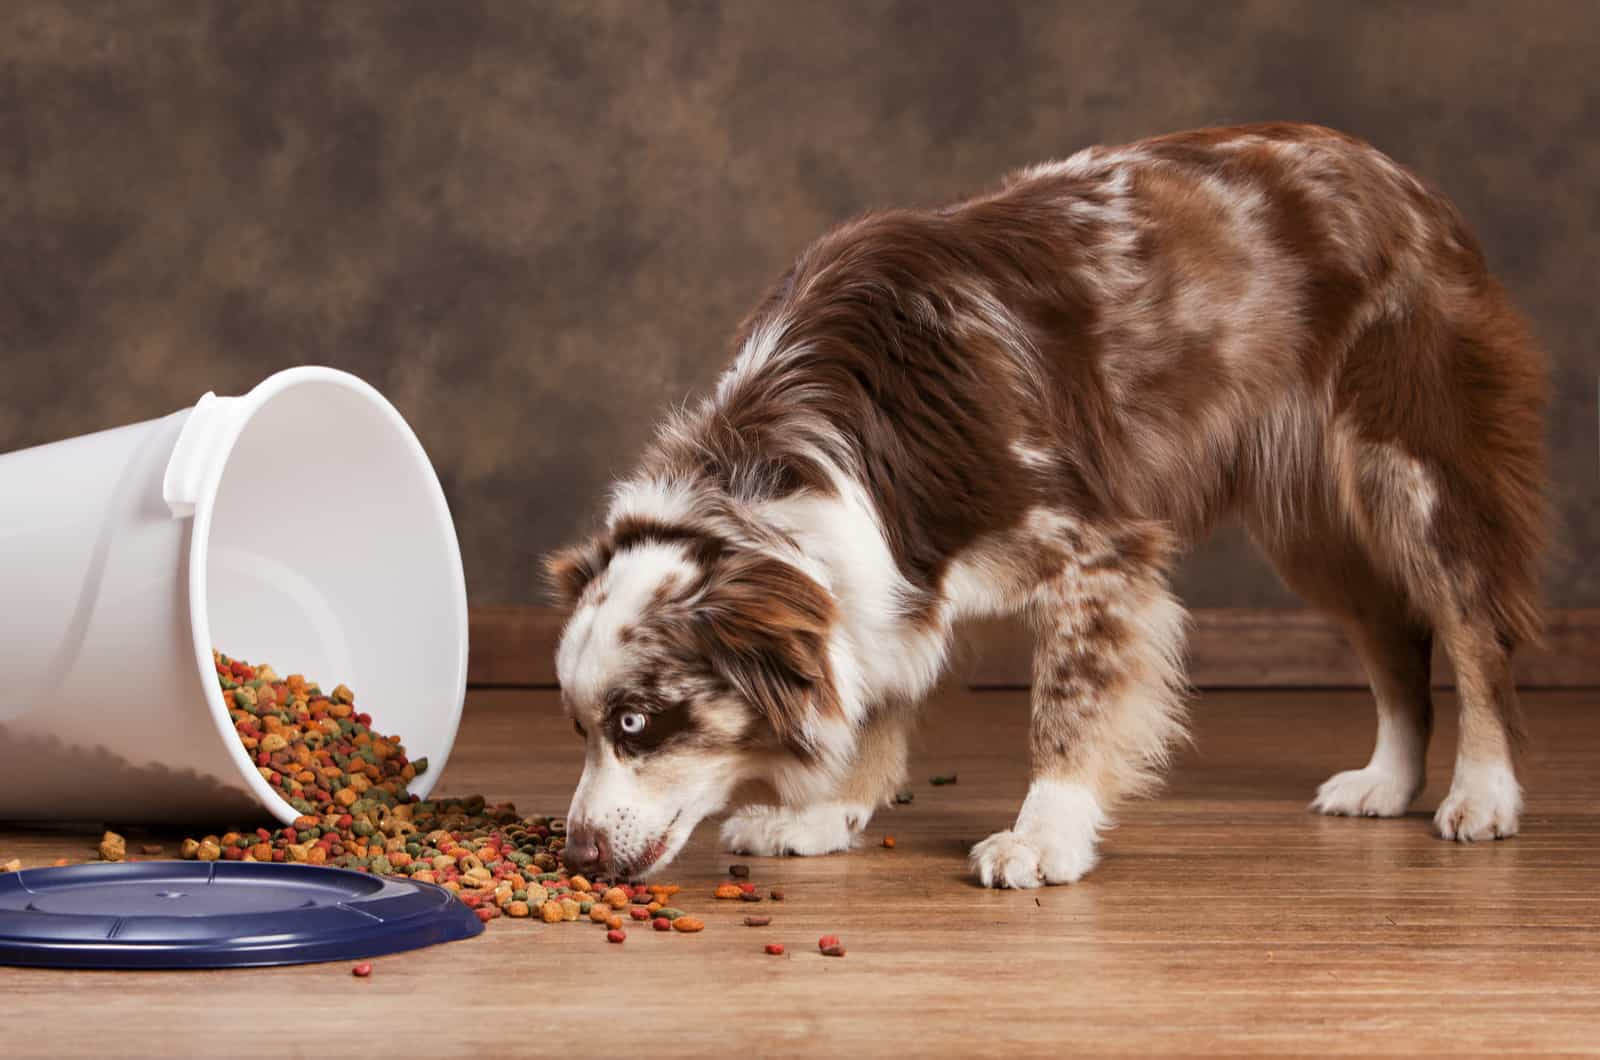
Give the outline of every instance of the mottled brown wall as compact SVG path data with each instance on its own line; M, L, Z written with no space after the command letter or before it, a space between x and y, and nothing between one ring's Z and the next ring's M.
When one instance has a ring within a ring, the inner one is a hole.
M735 321L798 249L830 224L871 206L935 203L979 189L1007 168L1085 146L1202 124L1273 118L1323 121L1371 139L1455 196L1556 358L1558 397L1551 430L1569 553L1551 574L1556 603L1600 606L1600 477L1596 466L1595 279L1600 270L1600 98L1592 84L1600 5L1589 3L1146 2L1105 4L867 3L47 3L12 0L0 7L0 451L166 413L209 389L239 391L280 366L316 361L353 369L387 392L417 428L438 466L458 519L475 601L533 600L536 555L584 525L608 477L626 467L664 405L709 384ZM1198 605L1290 603L1236 536L1225 535L1184 571L1186 596Z

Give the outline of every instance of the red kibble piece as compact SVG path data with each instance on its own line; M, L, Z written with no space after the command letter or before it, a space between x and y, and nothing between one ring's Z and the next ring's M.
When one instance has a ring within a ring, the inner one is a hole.
M737 884L741 891L747 894L754 893L756 890L756 885L748 882L742 882Z
M271 832L264 828L256 828L255 833L262 841L271 841L272 837Z
M843 957L847 954L845 948L841 945L835 945L826 947L821 950L822 955L830 957Z
M480 921L487 923L489 920L494 919L498 912L497 908L491 907L480 907L474 911Z
M765 953L772 955L783 955L785 951L785 946L781 943L767 943L764 948Z
M819 949L825 950L830 947L836 947L840 945L840 939L835 935L823 935L818 942Z
M672 928L672 923L670 919L665 917L657 917L651 922L655 931L670 931Z
M642 921L649 920L651 916L648 910L642 906L634 906L629 908L629 912L632 919L636 921Z
M354 966L352 970L353 977L364 978L368 977L372 974L373 968L371 962L363 962Z
M482 899L479 895L471 894L460 895L460 900L470 908L478 908L481 904Z
M619 944L625 941L626 937L626 933L622 930L618 929L607 930L606 937L608 942Z

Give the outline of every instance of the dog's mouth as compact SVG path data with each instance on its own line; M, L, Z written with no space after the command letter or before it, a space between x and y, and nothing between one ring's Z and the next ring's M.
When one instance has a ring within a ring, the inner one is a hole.
M675 850L674 829L683 814L681 810L669 823L658 838L651 840L637 857L627 864L615 866L615 875L621 879L642 877L671 851Z

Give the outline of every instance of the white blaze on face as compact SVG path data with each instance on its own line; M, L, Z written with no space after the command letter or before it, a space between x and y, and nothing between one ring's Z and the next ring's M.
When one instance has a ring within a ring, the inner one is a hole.
M626 675L629 652L621 638L622 630L641 622L657 592L674 583L685 584L698 573L682 544L649 544L631 548L615 556L605 571L589 586L565 630L557 656L558 680L572 701L588 708L584 713L595 711L606 692Z

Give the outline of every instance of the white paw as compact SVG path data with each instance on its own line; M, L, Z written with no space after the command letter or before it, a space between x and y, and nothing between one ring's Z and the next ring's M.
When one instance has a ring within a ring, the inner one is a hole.
M1435 826L1441 838L1466 842L1509 837L1516 834L1522 801L1521 790L1511 769L1503 763L1475 763L1458 761L1450 790L1434 817Z
M1310 806L1310 810L1327 815L1394 817L1403 815L1420 792L1423 783L1418 776L1370 765L1365 768L1338 773L1322 784Z
M998 888L1032 888L1044 885L1076 882L1097 862L1093 842L1063 842L1056 836L1026 835L1009 830L993 834L975 846L970 855L971 865L984 886Z
M847 850L870 819L873 808L854 804L827 803L803 809L768 806L749 807L736 812L722 824L721 838L724 848L734 852L758 856L775 856L788 855L811 856Z
M971 866L985 887L1024 888L1075 882L1093 867L1097 859L1095 847L1098 832L1107 822L1093 793L1081 784L1051 780L1034 781L1013 829L996 833L975 846L970 855Z

